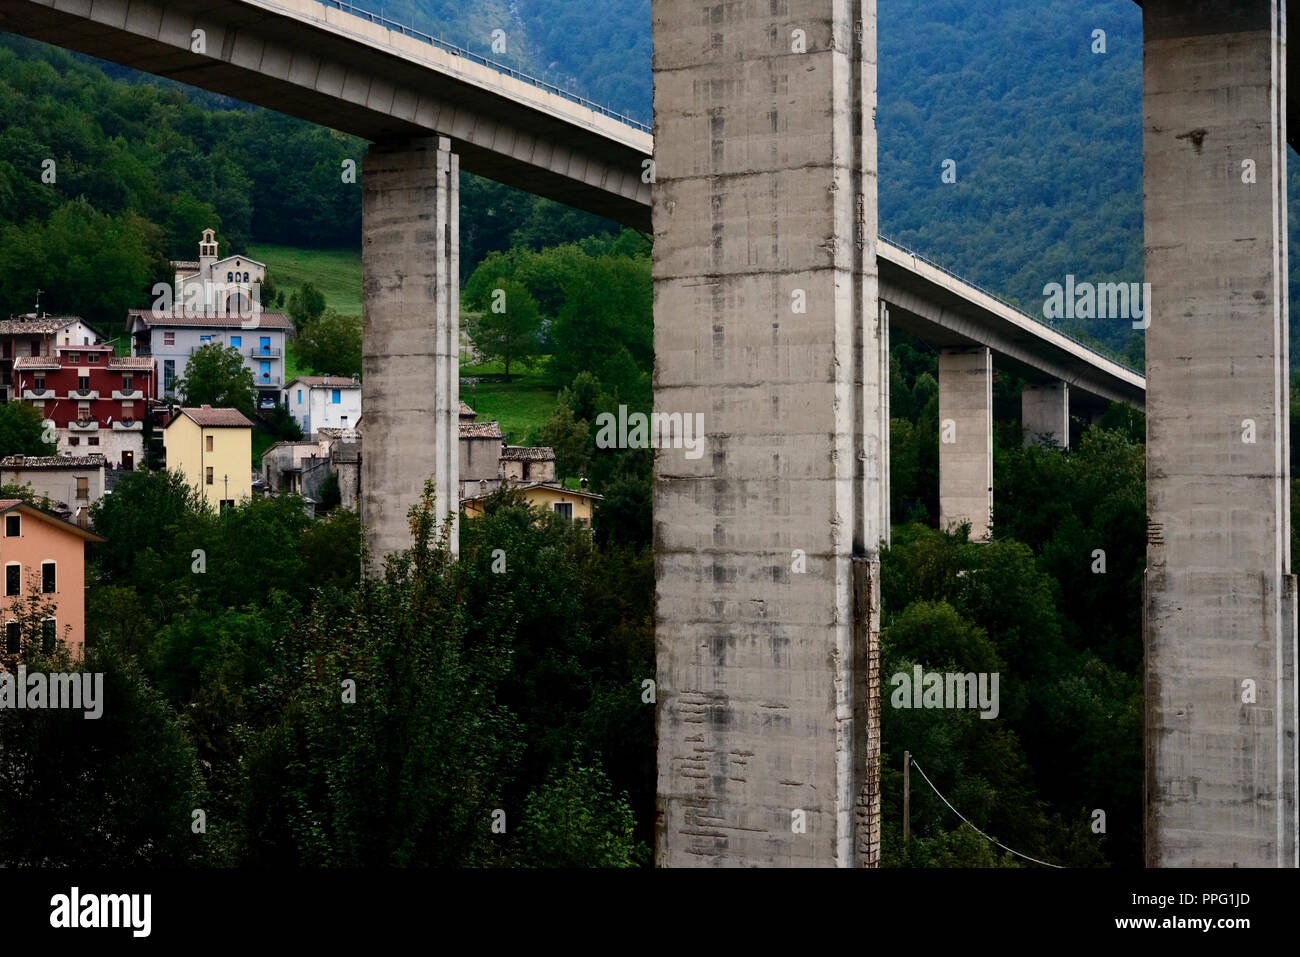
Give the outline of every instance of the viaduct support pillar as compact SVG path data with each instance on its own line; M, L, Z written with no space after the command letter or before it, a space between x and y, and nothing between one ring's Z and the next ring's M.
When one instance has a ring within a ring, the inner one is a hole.
M876 13L874 0L796 0L718 4L709 0L654 0L655 184L653 189L656 411L704 418L705 448L699 457L661 446L655 458L655 522L658 770L657 862L669 866L850 866L875 864L879 855L877 612L885 461L880 411L881 318L878 310L876 144Z
M1069 448L1069 388L1067 383L1057 382L1045 385L1024 385L1022 392L1022 427L1024 446L1029 447L1037 444L1043 439L1053 442L1060 448Z
M363 308L362 519L373 568L380 568L386 555L412 546L407 510L419 501L427 478L435 482L438 526L448 516L452 522L451 547L457 551L458 490L459 326L458 235L458 159L446 137L427 137L396 143L373 143L363 161Z
M1153 297L1146 334L1148 547L1144 606L1146 716L1145 855L1148 866L1296 866L1296 724L1294 579L1290 574L1285 86L1285 11L1277 0L1146 0L1144 8L1144 160L1145 266Z
M993 471L992 419L992 359L989 347L976 346L967 348L944 348L939 356L940 480L940 528L945 530L969 522L971 541L987 539L991 526Z

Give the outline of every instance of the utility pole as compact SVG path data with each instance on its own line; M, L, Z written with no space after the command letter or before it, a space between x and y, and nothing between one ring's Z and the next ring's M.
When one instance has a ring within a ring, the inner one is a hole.
M904 751L903 785L903 840L905 850L910 841L910 751Z

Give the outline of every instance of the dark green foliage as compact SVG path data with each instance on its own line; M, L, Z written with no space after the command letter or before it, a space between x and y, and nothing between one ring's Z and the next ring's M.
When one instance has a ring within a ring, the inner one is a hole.
M294 343L295 350L302 363L319 374L347 377L360 375L362 371L362 322L360 317L341 314L327 308L318 318L306 320L300 327Z
M35 407L19 402L0 403L0 457L12 455L42 456L54 454L56 447L54 441L44 442L45 428L41 413Z
M235 408L252 421L256 416L256 389L252 371L244 363L239 350L233 347L212 343L197 350L186 363L184 376L177 381L177 389L187 407L196 407L206 404L216 408Z

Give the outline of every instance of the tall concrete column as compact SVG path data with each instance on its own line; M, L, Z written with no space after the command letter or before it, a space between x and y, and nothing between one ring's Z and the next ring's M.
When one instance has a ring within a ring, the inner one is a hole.
M1289 549L1288 346L1284 8L1269 0L1146 0L1144 8L1144 159L1145 265L1153 296L1146 333L1148 553L1145 584L1146 708L1145 856L1148 866L1296 866L1296 625Z
M705 0L653 0L656 181L653 191L656 411L703 414L707 446L699 459L662 447L655 456L658 784L657 861L668 866L873 865L879 856L878 665L879 550L885 468L880 412L881 334L876 265L875 0L760 0L722 5Z
M880 473L881 488L878 497L880 512L879 525L881 539L887 548L892 540L891 529L890 434L891 408L890 403L890 338L888 305L880 300L877 336L880 368L877 380L879 392L878 397L880 456L883 463Z
M1043 437L1062 448L1069 448L1069 386L1062 381L1043 385L1025 384L1022 390L1022 428L1024 445L1028 447L1038 444Z
M990 532L993 492L992 395L992 362L990 348L978 346L966 348L943 348L939 357L940 479L940 528L946 530L969 522L971 541L985 540Z
M458 493L459 323L458 237L458 160L447 137L427 137L396 143L373 143L363 161L363 290L362 521L375 569L386 555L412 546L407 510L420 499L426 479L435 481L439 527L446 517L452 521L451 547L457 551Z

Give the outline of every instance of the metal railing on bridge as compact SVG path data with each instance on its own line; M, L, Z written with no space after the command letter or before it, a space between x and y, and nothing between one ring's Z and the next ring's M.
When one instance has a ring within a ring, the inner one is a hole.
M340 0L317 0L322 3L386 28L431 45L451 54L481 65L582 106L600 114L617 120L645 133L652 133L651 127L620 113L515 69L438 38Z
M1026 311L1018 305L998 294L971 281L899 242L883 234L879 234L878 239L971 288L985 295L1026 318L1048 329L1099 357L1120 366L1128 371L1141 376L1146 375L1143 371L1134 367L1125 359L1115 354L1109 354L1101 350L1097 344L1084 341L1058 328L1040 317Z

